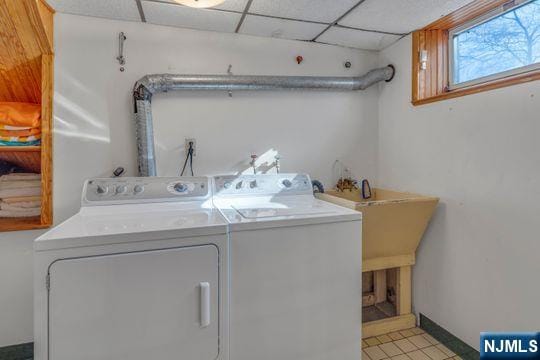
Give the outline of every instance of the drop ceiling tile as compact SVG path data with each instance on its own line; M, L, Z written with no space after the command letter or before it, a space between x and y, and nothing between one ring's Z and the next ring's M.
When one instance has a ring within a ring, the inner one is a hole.
M441 17L446 15L471 2L470 0L367 0L339 22L339 24L363 29L383 31L397 33L407 33L425 26Z
M223 10L234 11L243 12L248 1L249 0L226 0L224 3L214 7L212 8ZM155 0L158 2L169 2L175 4L179 4L174 0Z
M57 12L81 15L106 18L133 21L139 21L141 20L135 0L94 0L90 1L86 0L48 0L48 2Z
M401 36L385 34L337 27L333 27L316 40L320 42L368 50L381 50L400 39Z
M359 0L254 0L250 8L250 13L289 18L294 19L331 23L335 21L346 12L359 2Z
M155 24L203 30L226 32L234 32L241 17L241 14L211 10L190 8L185 6L180 6L172 4L143 1L142 3L147 22Z
M247 4L248 0L226 0L224 3L215 7L217 9L235 11L243 12Z
M309 23L298 21L286 20L252 15L247 15L239 33L259 36L289 39L296 40L311 40L325 29L328 25Z

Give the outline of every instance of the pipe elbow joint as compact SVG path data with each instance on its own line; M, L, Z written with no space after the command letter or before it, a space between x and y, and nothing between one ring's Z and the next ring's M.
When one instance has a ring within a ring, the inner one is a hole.
M133 91L133 96L135 100L146 100L150 101L153 94L148 75L146 75L135 83Z
M395 66L393 64L389 64L387 67L391 69L392 73L391 71L391 75L387 80L386 78L385 82L390 82L394 79L396 71Z

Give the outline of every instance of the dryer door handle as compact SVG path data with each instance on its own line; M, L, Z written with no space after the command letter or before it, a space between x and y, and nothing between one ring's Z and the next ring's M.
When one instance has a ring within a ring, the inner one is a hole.
M210 289L210 284L207 282L202 282L199 284L200 290L200 323L202 328L206 327L210 325L210 317L211 311L210 306L210 298L211 294Z

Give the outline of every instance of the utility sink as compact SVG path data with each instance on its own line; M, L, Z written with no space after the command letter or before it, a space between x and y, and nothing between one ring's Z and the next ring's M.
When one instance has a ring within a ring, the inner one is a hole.
M412 312L412 295L411 274L417 248L439 200L435 197L429 197L411 193L394 191L376 188L372 192L372 197L366 200L362 199L360 190L329 191L323 194L317 194L317 198L362 212L363 216L362 227L362 249L362 337L366 338L414 327L417 319Z
M317 194L318 198L352 209L362 212L363 216L363 231L362 236L363 250L362 254L363 260L363 271L377 270L377 268L388 268L392 264L396 267L414 264L416 250L438 202L439 198L419 195L411 193L394 191L376 188L372 192L372 198L363 201L360 190L346 190L342 191L332 190L322 194Z

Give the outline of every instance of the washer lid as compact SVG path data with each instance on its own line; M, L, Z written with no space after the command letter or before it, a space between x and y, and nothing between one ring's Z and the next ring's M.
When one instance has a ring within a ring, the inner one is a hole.
M359 212L316 199L310 195L305 196L265 196L219 199L216 201L216 205L221 211L227 220L231 225L230 229L233 231L238 230L246 230L260 228L291 226L347 221L356 221L361 220L361 213Z
M305 216L327 215L336 214L335 209L324 206L319 202L313 202L297 207L280 207L277 203L275 206L263 204L262 207L238 207L232 204L232 208L236 210L241 216L247 219L267 219L280 217Z

